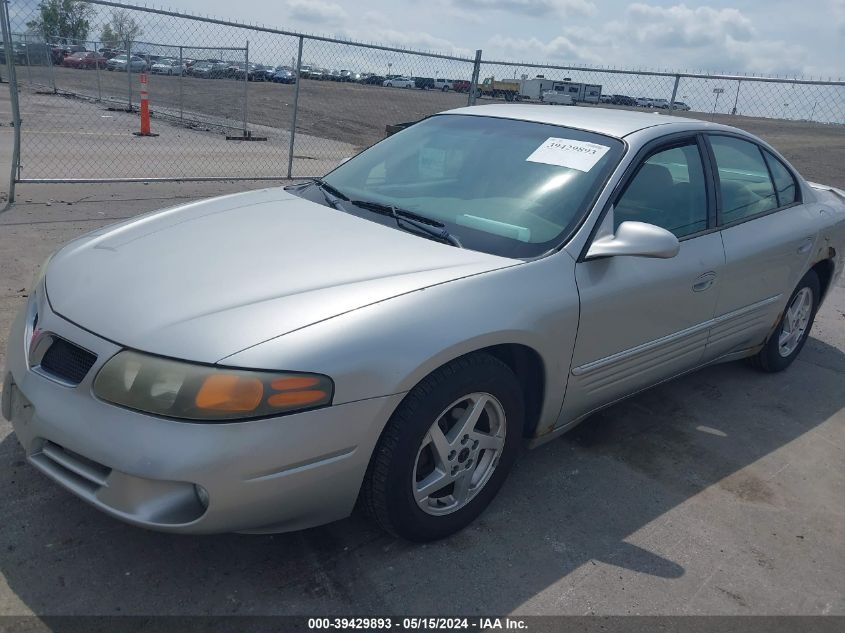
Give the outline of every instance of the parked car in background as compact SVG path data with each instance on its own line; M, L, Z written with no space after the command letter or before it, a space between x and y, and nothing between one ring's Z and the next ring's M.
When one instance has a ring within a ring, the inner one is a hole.
M455 80L452 82L453 90L456 92L464 93L468 93L472 83L468 80Z
M133 55L128 60L126 54L118 55L108 60L106 66L107 70L112 71L126 72L127 70L130 72L143 72L147 70L148 64L143 58Z
M299 78L311 78L311 74L314 70L314 66L310 64L302 64L299 69Z
M222 63L218 63L209 61L197 61L189 70L189 75L200 78L208 79L224 77L226 73L226 65Z
M414 82L414 86L419 89L433 89L435 85L435 81L433 77L413 77Z
M60 44L52 46L52 60L55 65L61 65L63 60L74 53L87 51L87 49L84 45L78 44Z
M642 107L664 109L669 109L670 104L668 100L664 99L649 97L641 97L636 100L638 106Z
M600 96L600 100L599 102L603 104L611 104L613 99L613 95L609 94L603 94Z
M101 47L98 51L101 55L107 59L109 59L117 55L125 53L125 51L119 49L107 47Z
M439 90L446 92L450 90L454 90L454 84L452 80L447 79L438 77L434 80L433 84L433 88Z
M352 81L355 74L353 71L346 69L341 69L339 72L339 81L348 82Z
M99 53L91 51L73 53L62 60L62 66L72 68L89 69L102 68L106 68L108 60Z
M690 106L683 102L679 101L675 101L672 108L673 110L686 111L690 111Z
M323 68L313 67L309 73L309 78L316 80L324 80L328 78L328 71Z
M383 82L383 86L388 87L411 88L416 87L416 81L412 78L404 76L400 76L388 79Z
M277 66L271 80L276 83L292 84L296 83L297 78L292 68L284 66Z
M254 64L250 64L250 70L249 81L268 81L272 78L273 72L272 68L263 64L257 63Z
M614 105L619 105L632 107L638 105L638 101L634 98L626 95L620 94L612 94L610 103Z
M184 64L180 65L179 59L165 58L160 59L152 65L150 70L152 74L171 75L180 75L185 69Z
M368 74L362 81L362 83L368 85L383 85L387 78L383 76L375 74Z
M552 105L575 105L575 101L572 96L564 89L559 90L552 90L544 91L541 98L542 102Z
M276 71L275 66L259 64L258 66L261 66L265 81L272 81Z

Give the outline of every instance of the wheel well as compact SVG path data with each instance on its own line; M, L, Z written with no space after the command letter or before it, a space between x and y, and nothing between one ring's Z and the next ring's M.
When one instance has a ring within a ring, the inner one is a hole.
M525 418L523 430L524 436L528 438L533 437L538 424L545 394L545 373L541 357L535 350L527 346L518 344L503 344L477 350L480 353L487 353L494 356L507 365L515 374L522 388L525 407Z
M832 280L834 269L833 252L831 248L830 258L818 262L811 268L817 275L820 282L822 299L824 297L829 289Z

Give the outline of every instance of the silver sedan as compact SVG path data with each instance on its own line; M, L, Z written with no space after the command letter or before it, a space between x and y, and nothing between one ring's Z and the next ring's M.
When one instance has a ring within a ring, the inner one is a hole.
M845 191L806 182L772 146L735 128L669 116L602 109L558 109L524 105L491 105L455 110L426 119L378 143L319 180L185 204L109 227L67 244L46 263L10 335L2 405L32 465L89 503L134 525L174 532L273 532L305 528L346 517L358 504L389 532L414 540L433 540L457 531L479 515L501 487L523 441L533 446L556 437L604 406L703 365L745 358L766 373L786 369L803 348L821 301L844 267Z

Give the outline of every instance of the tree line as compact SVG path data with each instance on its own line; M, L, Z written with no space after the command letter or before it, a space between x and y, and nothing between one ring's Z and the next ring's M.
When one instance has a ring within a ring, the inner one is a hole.
M27 27L31 33L38 33L47 41L59 40L68 43L77 43L89 40L89 35L99 29L99 39L103 47L118 48L125 46L126 42L134 40L143 35L143 28L126 9L112 9L108 20L100 25L96 25L97 11L90 3L79 0L40 0L36 17L27 23Z

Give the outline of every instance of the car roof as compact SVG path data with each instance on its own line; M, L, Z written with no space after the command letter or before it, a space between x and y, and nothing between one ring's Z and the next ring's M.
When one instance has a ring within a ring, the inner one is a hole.
M442 114L456 114L515 119L575 128L618 138L622 138L640 130L657 126L670 125L673 132L691 129L716 129L742 132L735 128L685 117L680 117L654 112L640 112L600 107L590 107L580 106L563 108L537 104L493 104L487 105L463 107L447 111Z

